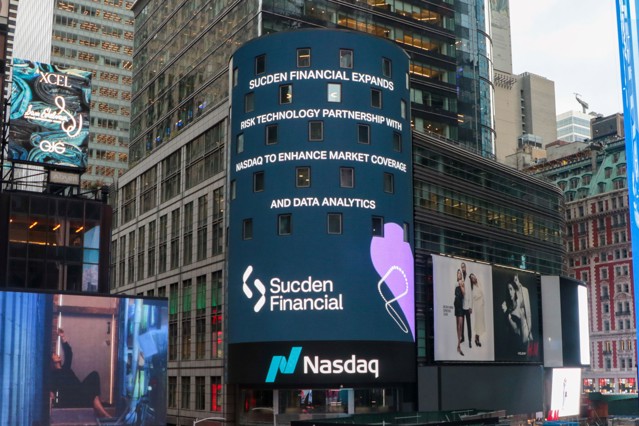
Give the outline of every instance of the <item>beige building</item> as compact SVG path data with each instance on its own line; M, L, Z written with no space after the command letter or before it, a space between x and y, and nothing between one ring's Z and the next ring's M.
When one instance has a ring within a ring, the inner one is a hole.
M523 137L524 141L533 139L542 146L557 140L555 97L554 82L544 77L529 73L517 75L495 70L495 110L496 122L495 127L497 135L496 142L496 152L498 161L506 163L506 157L516 153L519 147L523 135L534 135L534 138L529 136Z

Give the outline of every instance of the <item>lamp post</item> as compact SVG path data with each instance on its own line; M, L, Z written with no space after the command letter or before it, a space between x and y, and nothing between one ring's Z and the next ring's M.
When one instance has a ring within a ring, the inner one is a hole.
M225 422L226 422L226 419L222 417L206 417L208 418L198 419L194 420L193 425L194 426L198 424L199 423L206 421Z

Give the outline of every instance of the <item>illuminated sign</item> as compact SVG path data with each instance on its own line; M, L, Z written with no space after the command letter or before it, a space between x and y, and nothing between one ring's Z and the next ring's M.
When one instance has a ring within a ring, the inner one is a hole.
M537 363L541 361L539 309L538 305L539 291L538 276L525 271L495 267L490 265L441 256L433 255L434 318L435 332L435 361L491 361Z
M406 53L390 41L359 33L328 30L309 31L270 35L251 41L236 51L230 65L237 80L232 82L230 171L229 178L236 195L230 199L229 255L229 383L291 385L410 382L415 380L415 332L414 259L412 244L412 171L410 121L404 106L411 100L407 84L408 60ZM295 59L300 45L309 51L312 66L300 67ZM340 49L347 49L358 59L351 68L340 64ZM255 58L263 54L267 63L263 74L256 73ZM255 100L253 107L246 107L247 98ZM276 130L272 138L265 140L265 135Z
M69 423L69 412L73 410L75 423L94 424L97 417L117 419L117 424L156 425L166 423L166 384L168 336L168 303L166 299L96 296L71 294L0 291L0 345L4 354L0 363L0 380L4 385L4 397L0 399L0 424L41 425Z
M638 4L637 0L617 0L618 35L620 54L621 81L623 89L624 113L624 124L626 143L627 170L630 226L632 249L634 253L639 253L639 108L637 96L639 96L639 69L637 69L639 58L639 29L637 11ZM639 256L633 256L633 271L639 271ZM639 281L635 279L634 284L635 295L639 293ZM635 303L635 318L639 313L639 304ZM637 331L639 337L639 327Z
M45 64L18 59L14 59L13 68L13 81L11 98L9 142L8 147L8 159L12 161L45 164L78 168L87 168L87 156L91 83L91 72L74 69L67 69Z

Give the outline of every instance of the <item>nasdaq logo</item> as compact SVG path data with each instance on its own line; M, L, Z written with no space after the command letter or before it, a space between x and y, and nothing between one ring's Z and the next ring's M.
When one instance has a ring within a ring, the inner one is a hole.
M283 374L293 374L297 365L302 349L302 347L292 347L289 355L288 359L284 356L279 355L273 356L267 375L265 382L268 383L272 383L275 381L278 371Z

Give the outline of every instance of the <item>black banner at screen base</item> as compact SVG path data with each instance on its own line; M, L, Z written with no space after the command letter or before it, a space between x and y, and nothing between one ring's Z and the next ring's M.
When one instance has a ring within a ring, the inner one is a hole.
M398 383L412 383L416 381L415 343L388 342L316 341L314 342L271 342L236 344L229 345L229 383L262 387L296 387L305 388L318 385L331 387L350 386L377 386Z

